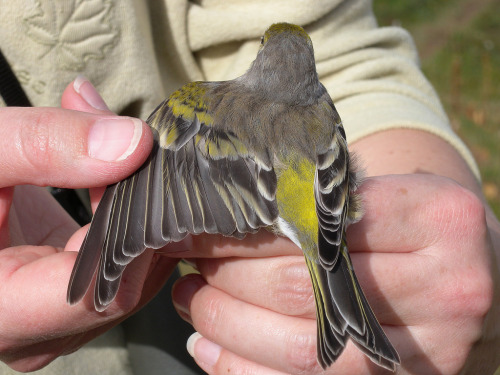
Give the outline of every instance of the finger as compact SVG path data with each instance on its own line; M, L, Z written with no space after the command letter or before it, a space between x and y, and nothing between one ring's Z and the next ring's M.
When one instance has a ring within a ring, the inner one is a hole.
M314 297L309 273L305 264L303 256L280 256L263 258L231 258L197 259L196 268L210 285L242 301L286 315L314 319L316 315ZM427 265L428 259L406 254L398 255L396 259L387 254L360 253L353 254L352 258L358 279L368 300L381 324L403 324L403 322L417 324L425 320L429 311L439 307L430 306L425 311L414 308L415 300L425 301L425 294L435 286L428 275L436 270L433 264Z
M447 284L453 282L452 278L441 279L446 290L436 290L435 280L432 275L444 269L432 257L423 257L417 254L355 253L352 258L357 277L370 304L381 324L400 325L416 325L428 322L430 316L443 316L439 314L445 307L438 296L447 294ZM285 315L315 319L315 307L313 291L308 271L302 256L280 256L263 258L233 258L197 259L196 264L198 270L210 285L238 299ZM436 297L435 303L430 304L428 295L431 291ZM427 309L414 309L416 303L426 304Z
M15 188L13 204L11 210L10 229L12 234L10 246L26 244L37 245L49 245L62 248L66 245L67 241L80 226L70 218L67 212L55 201L53 197L47 189L30 185L22 185Z
M83 76L79 75L75 80L68 85L63 93L61 100L61 107L66 109L75 110L97 114L110 115L114 115L93 85ZM94 212L104 192L105 186L89 189L90 199L93 213Z
M414 326L429 323L443 317L443 311L449 311L451 315L455 309L463 310L460 304L465 298L473 299L477 293L477 286L481 284L483 269L469 262L467 278L457 279L460 265L455 266L453 261L442 263L432 256L423 256L417 253L398 253L394 254L365 252L352 254L352 260L357 277L369 303L381 324ZM302 256L281 256L262 258L208 258L195 260L197 269L210 285L242 301L290 316L315 318L315 310L314 297L309 274ZM460 294L464 294L463 298L457 298L457 292L450 293L456 288L457 283L464 284L460 289ZM415 305L425 305L426 309L415 309ZM476 305L483 306L483 302L479 301ZM434 275L440 275L437 280Z
M147 125L140 120L126 117L97 115L55 108L11 108L0 109L0 168L2 172L0 179L0 187L27 184L73 188L97 186L102 186L124 178L140 166L146 158L152 146L152 135Z
M155 262L155 267L151 267L152 250L147 251L133 261L123 274L120 289L116 299L103 313L95 312L92 293L88 293L83 302L72 306L66 304L66 293L68 282L76 257L76 251L85 235L86 227L77 231L73 237L69 240L65 251L49 246L22 246L4 249L0 253L0 310L2 314L0 328L2 343L8 347L17 345L21 342L28 342L34 344L39 341L32 339L37 337L42 343L49 334L51 338L63 337L95 329L106 324L111 324L138 309L140 305L147 302L168 277L175 264L170 258L162 262ZM23 290L22 301L19 300L19 292ZM34 325L33 317L37 317ZM142 291L147 289L142 297Z
M182 247L182 251L175 251L175 247L169 247L169 251L165 251L165 255L174 257L191 258L197 258L201 257L205 258L224 257L238 256L243 257L269 257L273 256L295 254L295 255L302 254L301 250L288 239L274 234L265 229L261 229L258 233L252 234L247 234L243 240L214 234L204 234L186 237L183 241Z
M103 186L101 187L97 187L89 189L89 195L91 206L92 212L95 212L102 196L103 195L106 188L107 187Z
M193 356L198 365L210 375L223 374L231 373L276 375L288 373L269 368L239 356L230 351L207 339L196 332L189 339L187 345L189 353ZM356 348L349 342L345 351L337 361L325 372L318 365L314 365L311 369L306 363L299 367L303 370L297 373L312 374L362 374L367 373L374 374L387 374L387 371L376 367L367 362L366 358L361 357L359 351L356 354ZM276 362L280 362L277 358Z
M273 375L286 375L284 373L262 366L238 356L231 352L208 340L196 332L188 340L187 345L187 349L190 354L195 360L198 365L208 374L212 375L233 373L234 374L250 374Z
M313 291L309 273L305 264L304 257L300 256L285 256L261 258L232 258L210 259L198 259L196 263L197 269L210 285L225 292L234 297L254 305L262 307L282 314L300 317L315 318L315 309Z
M66 329L72 331L77 327L71 310L65 303L65 286L75 257L73 253L59 252L57 248L49 246L21 246L1 250L0 255L0 273L2 289L2 298L0 304L2 315L0 322L0 329L2 333L2 341L8 346L11 339L13 344L38 337L46 336L50 332L53 338L64 334ZM21 302L19 299L19 290L23 290ZM37 316L35 325L31 317Z
M108 107L103 99L91 83L83 76L79 75L75 80L68 85L63 93L61 100L61 104L62 108L97 114L109 115L114 114Z
M142 289L141 298L138 304L137 310L150 301L162 288L172 274L178 263L178 259L172 259L155 254L153 254L147 276Z
M290 341L301 340L301 349L307 348L310 355L311 349L316 353L314 345L309 345L316 340L314 320L284 316L243 302L207 285L199 275L191 275L189 282L197 284L198 289L193 292L193 285L184 283L186 279L180 280L174 285L173 291L174 305L178 308L177 302L182 298L190 298L187 310L196 330L208 339L226 348L230 348L233 353L271 368L292 373L297 373L297 371L291 371L294 365L290 363L282 366L275 363L276 358L285 358L293 354L287 350L295 350ZM296 360L300 362L309 355L302 353ZM316 365L315 358L311 364ZM281 341L281 345L275 344ZM184 289L185 285L189 289ZM258 315L259 319L255 319Z
M174 305L182 317L189 321L202 336L234 354L260 366L282 372L295 374L300 373L314 374L323 372L317 361L316 340L316 320L283 315L260 307L243 302L205 283L200 275L192 275L178 281L173 288ZM366 373L379 367L370 362L354 345L349 344L342 356L346 356L350 360L345 360L344 364L340 361L331 368L333 373L353 374ZM227 368L227 363L223 356L229 353L223 349L213 367L218 368L218 363L224 364L219 369ZM177 302L182 298L189 299L187 308L179 306Z

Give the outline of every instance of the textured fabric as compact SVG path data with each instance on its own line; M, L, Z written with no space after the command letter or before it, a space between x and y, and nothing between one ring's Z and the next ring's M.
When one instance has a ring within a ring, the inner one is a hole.
M88 375L92 374L107 375L134 375L128 358L129 354L125 345L124 336L123 331L121 327L115 327L79 350L69 355L60 357L44 368L30 373L34 375ZM14 371L0 361L0 375L19 375L23 373Z
M18 106L27 107L31 106L27 97L19 82L13 72L10 66L4 57L0 49L0 95L5 103L6 102L8 106Z
M313 40L320 78L332 97L343 120L348 140L352 142L378 131L395 128L420 129L438 135L456 148L479 179L478 168L462 141L454 134L435 92L420 71L416 49L410 37L404 30L395 27L379 28L373 15L370 0L201 0L190 2L186 0L75 0L61 1L43 0L20 2L0 0L0 47L34 106L59 106L61 95L67 84L78 74L83 74L95 85L112 110L121 114L145 118L167 95L188 81L197 80L224 80L234 78L246 71L256 55L261 35L271 23L284 21L298 24L304 27ZM60 358L40 373L60 374L99 373L130 374L125 341L108 334L74 354ZM0 368L0 374L9 373L5 366ZM100 365L98 372L87 366Z

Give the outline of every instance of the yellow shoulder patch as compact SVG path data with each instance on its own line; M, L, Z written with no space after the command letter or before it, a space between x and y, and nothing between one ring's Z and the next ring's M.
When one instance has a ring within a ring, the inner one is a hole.
M169 97L167 104L171 109L174 116L177 117L181 117L188 121L194 121L195 115L201 123L208 125L213 124L213 119L207 112L208 107L206 102L204 100L206 89L202 82L191 82L175 92Z

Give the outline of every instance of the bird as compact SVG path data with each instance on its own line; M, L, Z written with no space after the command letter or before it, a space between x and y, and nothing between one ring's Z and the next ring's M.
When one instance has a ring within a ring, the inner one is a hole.
M159 249L171 242L181 241L188 235L219 234L240 239L263 228L288 238L302 250L311 279L315 299L317 328L317 357L319 365L325 369L332 365L342 353L349 339L376 364L393 371L400 362L399 357L377 320L362 290L354 271L346 242L346 227L362 217L361 201L357 189L361 181L353 157L349 153L343 124L330 96L318 77L311 38L301 26L283 22L272 24L264 33L256 58L244 75L228 81L200 81L188 83L173 93L154 110L146 121L153 132L154 144L149 157L137 171L120 182L107 186L77 257L68 285L67 302L72 306L84 298L95 279L94 304L96 311L104 311L114 299L118 291L122 274L127 265L148 248Z

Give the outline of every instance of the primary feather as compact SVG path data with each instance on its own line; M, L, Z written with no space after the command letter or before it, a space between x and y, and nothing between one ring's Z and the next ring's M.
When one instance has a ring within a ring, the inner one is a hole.
M148 159L138 171L126 179L107 188L95 214L76 261L68 288L68 302L73 305L83 298L97 273L94 290L95 310L102 311L112 302L118 291L121 276L126 266L147 248L160 248L173 241L181 241L187 234L214 233L241 238L265 226L289 238L303 250L311 277L316 303L318 327L318 361L325 369L339 357L349 337L375 362L392 370L400 359L376 319L361 289L353 270L345 240L346 224L359 218L359 206L355 191L358 183L347 148L347 142L340 118L329 95L317 76L311 39L301 27L288 24L274 24L266 31L258 55L247 73L235 80L220 82L193 82L182 87L156 108L147 121L154 133L154 147Z

